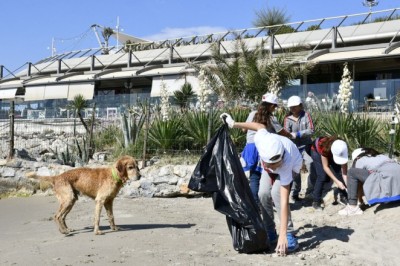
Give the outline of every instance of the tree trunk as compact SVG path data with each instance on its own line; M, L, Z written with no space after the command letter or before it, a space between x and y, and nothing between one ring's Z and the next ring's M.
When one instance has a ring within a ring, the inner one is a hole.
M7 159L8 160L10 160L14 158L14 127L15 109L15 105L14 101L11 101L10 104L9 116L10 124L10 136L9 153Z

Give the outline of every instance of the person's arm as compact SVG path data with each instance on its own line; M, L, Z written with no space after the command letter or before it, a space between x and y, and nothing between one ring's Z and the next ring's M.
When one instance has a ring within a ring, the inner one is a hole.
M287 252L288 247L287 234L288 215L289 211L289 199L290 185L280 186L280 200L281 205L280 222L279 236L276 248L276 252L280 255L285 255Z
M347 163L341 166L343 180L345 181L345 185L347 186L347 175L348 167Z
M305 112L304 117L306 124L306 129L301 130L298 132L297 133L296 137L299 138L308 137L313 135L314 133L314 125L311 116L308 112Z
M287 129L282 128L279 132L276 132L280 135L286 137L290 139L293 139L293 135L286 130Z
M327 157L321 155L321 157L323 168L325 172L334 182L341 190L345 189L345 185L340 181L338 180L331 170L329 166L329 161ZM346 168L346 174L347 172L347 166Z
M264 129L266 127L263 124L255 122L234 122L233 128L237 128L242 129L252 130L256 131L260 129Z

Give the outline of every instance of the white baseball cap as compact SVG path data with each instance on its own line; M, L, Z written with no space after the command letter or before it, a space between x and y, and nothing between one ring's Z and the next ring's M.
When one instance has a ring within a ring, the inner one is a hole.
M275 95L271 93L267 93L262 96L262 101L265 102L271 103L277 105L278 105L278 97Z
M282 143L281 142L277 137L277 135L273 134L268 134L266 135L258 136L258 138L256 134L255 140L255 144L259 153L261 160L267 163L275 163L281 161L284 153L284 148Z
M355 149L352 153L352 160L354 161L358 156L364 152L364 149L362 148L359 148Z
M297 106L303 103L302 102L302 101L300 97L298 96L292 96L288 99L288 103L287 106L290 107Z
M342 165L347 163L348 161L348 150L346 142L345 142L342 140L336 140L332 143L331 150L331 151L333 155L333 159L336 164Z

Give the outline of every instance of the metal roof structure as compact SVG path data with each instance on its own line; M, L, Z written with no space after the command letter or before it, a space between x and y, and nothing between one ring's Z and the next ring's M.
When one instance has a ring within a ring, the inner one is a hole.
M250 51L260 45L273 54L279 54L285 49L300 45L306 47L308 52L299 61L313 61L320 63L339 62L349 60L359 60L370 58L400 57L400 8L386 10L304 21L266 27L235 30L198 36L192 36L155 42L139 42L129 44L118 50L114 47L108 47L109 54L101 54L105 51L101 48L73 51L59 54L43 59L36 63L27 63L23 69L17 73L11 73L4 66L0 66L0 90L24 87L69 84L92 83L99 80L172 75L194 72L190 64L206 62L210 57L212 52L212 47L218 46L221 53L227 55L234 52L238 39L242 39ZM379 22L369 22L371 17L380 18ZM289 28L290 33L282 33ZM9 72L6 76L5 69Z

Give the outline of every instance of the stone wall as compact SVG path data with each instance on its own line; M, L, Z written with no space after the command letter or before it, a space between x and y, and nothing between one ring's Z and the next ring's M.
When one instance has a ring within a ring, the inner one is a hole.
M162 165L156 162L152 165L141 170L142 178L138 181L128 182L121 190L119 196L128 197L163 197L194 196L203 194L189 190L187 186L195 165ZM59 174L72 168L69 166L40 161L25 160L18 158L11 161L0 160L0 197L6 195L12 194L27 195L31 195L35 193L52 193L50 189L48 192L40 190L46 188L40 188L40 184L37 180L30 178L35 175L44 176L50 176ZM92 161L87 167L104 167L107 163L96 161Z

